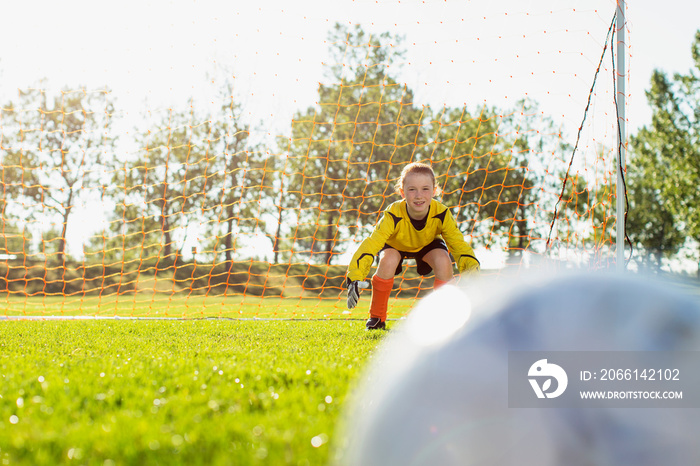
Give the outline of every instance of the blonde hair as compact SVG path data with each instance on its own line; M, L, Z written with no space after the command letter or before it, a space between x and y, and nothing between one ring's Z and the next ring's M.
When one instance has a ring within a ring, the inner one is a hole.
M421 174L431 176L433 186L435 189L435 195L438 196L443 193L437 184L435 174L431 166L427 164L419 162L413 162L405 166L402 171L401 174L394 187L395 193L400 194L403 189L405 180L406 177L411 174Z

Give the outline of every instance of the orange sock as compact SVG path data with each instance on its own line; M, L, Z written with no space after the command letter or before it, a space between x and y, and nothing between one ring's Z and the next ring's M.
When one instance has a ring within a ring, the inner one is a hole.
M434 280L434 284L433 289L435 290L439 288L445 284L449 282L445 281L443 281L436 278Z
M387 314L388 301L393 287L394 279L383 279L375 275L372 278L372 290L370 310L370 316L380 318L382 322L386 320Z

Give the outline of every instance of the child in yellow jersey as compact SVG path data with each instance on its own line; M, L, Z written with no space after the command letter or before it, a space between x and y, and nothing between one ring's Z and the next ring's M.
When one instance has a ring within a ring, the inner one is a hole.
M432 167L422 163L411 163L405 167L396 186L396 191L403 199L392 204L388 207L371 235L362 242L352 258L347 273L348 309L355 308L359 299L360 289L370 286L366 280L376 256L381 253L377 269L372 279L372 293L369 318L366 324L367 329L384 329L387 315L387 304L393 286L394 276L401 273L403 260L407 258L415 259L418 273L426 276L433 270L435 275L434 288L440 286L453 278L452 256L456 261L459 272L478 271L480 265L471 246L466 242L447 206L432 198L439 193Z

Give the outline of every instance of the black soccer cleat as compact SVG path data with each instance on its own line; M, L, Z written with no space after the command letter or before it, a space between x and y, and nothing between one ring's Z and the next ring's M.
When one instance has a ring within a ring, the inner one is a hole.
M386 329L386 325L384 321L381 321L381 319L376 317L372 317L367 320L366 325L367 330L384 330Z

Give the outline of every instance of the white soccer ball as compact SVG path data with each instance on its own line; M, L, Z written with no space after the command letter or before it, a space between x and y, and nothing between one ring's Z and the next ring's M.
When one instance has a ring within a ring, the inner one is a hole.
M596 272L554 276L481 279L454 286L448 284L420 301L403 323L397 324L380 347L351 404L339 456L339 464L368 466L451 465L621 465L700 464L700 410L655 408L508 408L508 351L700 351L700 299L684 295L675 285L636 276Z

